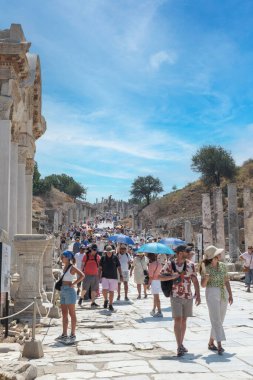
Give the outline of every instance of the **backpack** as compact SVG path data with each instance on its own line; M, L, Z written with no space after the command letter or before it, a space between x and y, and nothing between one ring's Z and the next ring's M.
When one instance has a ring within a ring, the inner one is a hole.
M172 294L172 289L174 280L169 280L167 281L161 281L161 288L163 293L165 297L170 297ZM171 261L171 265L172 265L173 272L177 272L176 265L174 261ZM183 268L183 272L187 271L186 270L186 268L187 264L185 260Z
M87 263L88 262L90 258L89 253L86 253L86 261L85 259L83 268L85 268ZM98 267L98 263L97 258L98 254L96 253L94 257L97 267Z

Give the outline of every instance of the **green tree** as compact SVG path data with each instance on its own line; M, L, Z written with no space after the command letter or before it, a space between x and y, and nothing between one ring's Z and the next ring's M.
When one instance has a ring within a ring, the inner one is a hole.
M149 205L151 201L151 199L156 197L159 193L163 191L163 186L161 182L158 178L154 178L154 177L150 175L144 177L138 176L134 181L131 186L130 194L132 195L134 199L138 199L140 203L144 198L145 200L147 205Z
M34 166L33 181L33 195L39 195L44 194L50 190L51 186L44 181L44 180L40 178L41 176L40 172L39 171L37 162L36 161Z
M79 183L74 180L74 178L65 174L53 174L48 176L44 178L44 180L47 185L48 186L52 186L65 193L76 199L77 198L84 198L86 194L86 188L85 188Z
M230 152L229 152L220 146L207 145L200 148L192 158L192 163L191 167L193 171L198 172L202 174L201 178L206 185L209 186L213 185L220 186L221 178L233 179L236 173L236 167L235 162Z

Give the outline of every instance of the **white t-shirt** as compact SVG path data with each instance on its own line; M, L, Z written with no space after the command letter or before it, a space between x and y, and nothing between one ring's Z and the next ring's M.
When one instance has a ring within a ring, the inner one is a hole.
M79 270L82 270L82 261L85 255L85 253L81 253L79 252L75 254L76 266Z
M253 269L253 254L248 254L250 253L246 252L244 253L239 257L243 257L241 258L245 259L245 263L244 261L245 266L250 267L250 269Z
M128 266L130 261L130 257L126 253L124 254L118 254L118 258L120 262L121 266L122 273L123 271L127 271L129 270Z

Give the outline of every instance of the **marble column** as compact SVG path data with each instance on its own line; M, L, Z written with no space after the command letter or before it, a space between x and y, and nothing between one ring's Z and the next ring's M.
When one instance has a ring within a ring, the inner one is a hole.
M210 202L210 195L209 193L205 193L203 194L202 195L202 219L203 239L203 245L204 249L208 246L213 244L212 229L211 207Z
M52 292L54 288L54 279L52 270L53 264L53 258L55 243L55 239L56 238L52 237L48 240L48 243L46 247L43 259L43 287L46 292Z
M252 198L251 189L247 187L243 189L244 214L244 232L245 250L247 250L248 246L253 246L253 202Z
M7 120L0 120L0 228L1 228L9 233L9 227L10 219L9 221L10 213L10 171L11 165L10 167L11 157L11 122Z
M216 241L215 243L218 248L222 248L225 250L225 240L224 221L223 207L222 194L222 190L219 186L214 189L213 198L214 207L215 227ZM225 256L225 251L222 255L222 259L224 262Z
M237 188L235 183L232 183L228 184L228 220L229 242L229 251L230 257L232 260L232 262L236 262L238 260L239 256L239 234L238 219L237 198Z
M187 220L188 221L185 221L184 238L185 242L188 243L192 243L193 237L193 231L192 227L191 222Z
M20 234L25 234L26 232L26 176L26 158L21 149L19 147L18 154L18 185L17 206L17 233Z
M15 312L19 311L28 305L36 297L41 314L46 315L46 309L42 304L43 282L42 273L44 252L48 244L47 235L20 235L18 234L14 236L14 245L19 257L19 262L20 284L17 292L14 306ZM24 314L31 314L32 308L31 306Z
M34 161L32 158L28 158L26 161L25 184L26 182L26 233L28 234L32 234L32 211L33 191L33 179Z
M17 198L18 190L17 192L18 178L18 144L15 142L11 142L11 152L10 175L10 214L9 218L10 222L9 229L9 236L11 243L14 237L17 233ZM17 269L17 257L14 245L12 243L11 266L11 273L15 273Z

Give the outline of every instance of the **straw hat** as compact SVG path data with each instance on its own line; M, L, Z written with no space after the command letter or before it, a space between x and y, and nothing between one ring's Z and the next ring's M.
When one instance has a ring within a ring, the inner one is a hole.
M215 257L216 257L225 251L223 250L225 249L214 247L216 246L211 245L207 247L204 252L205 253L204 258L206 260L211 260Z

